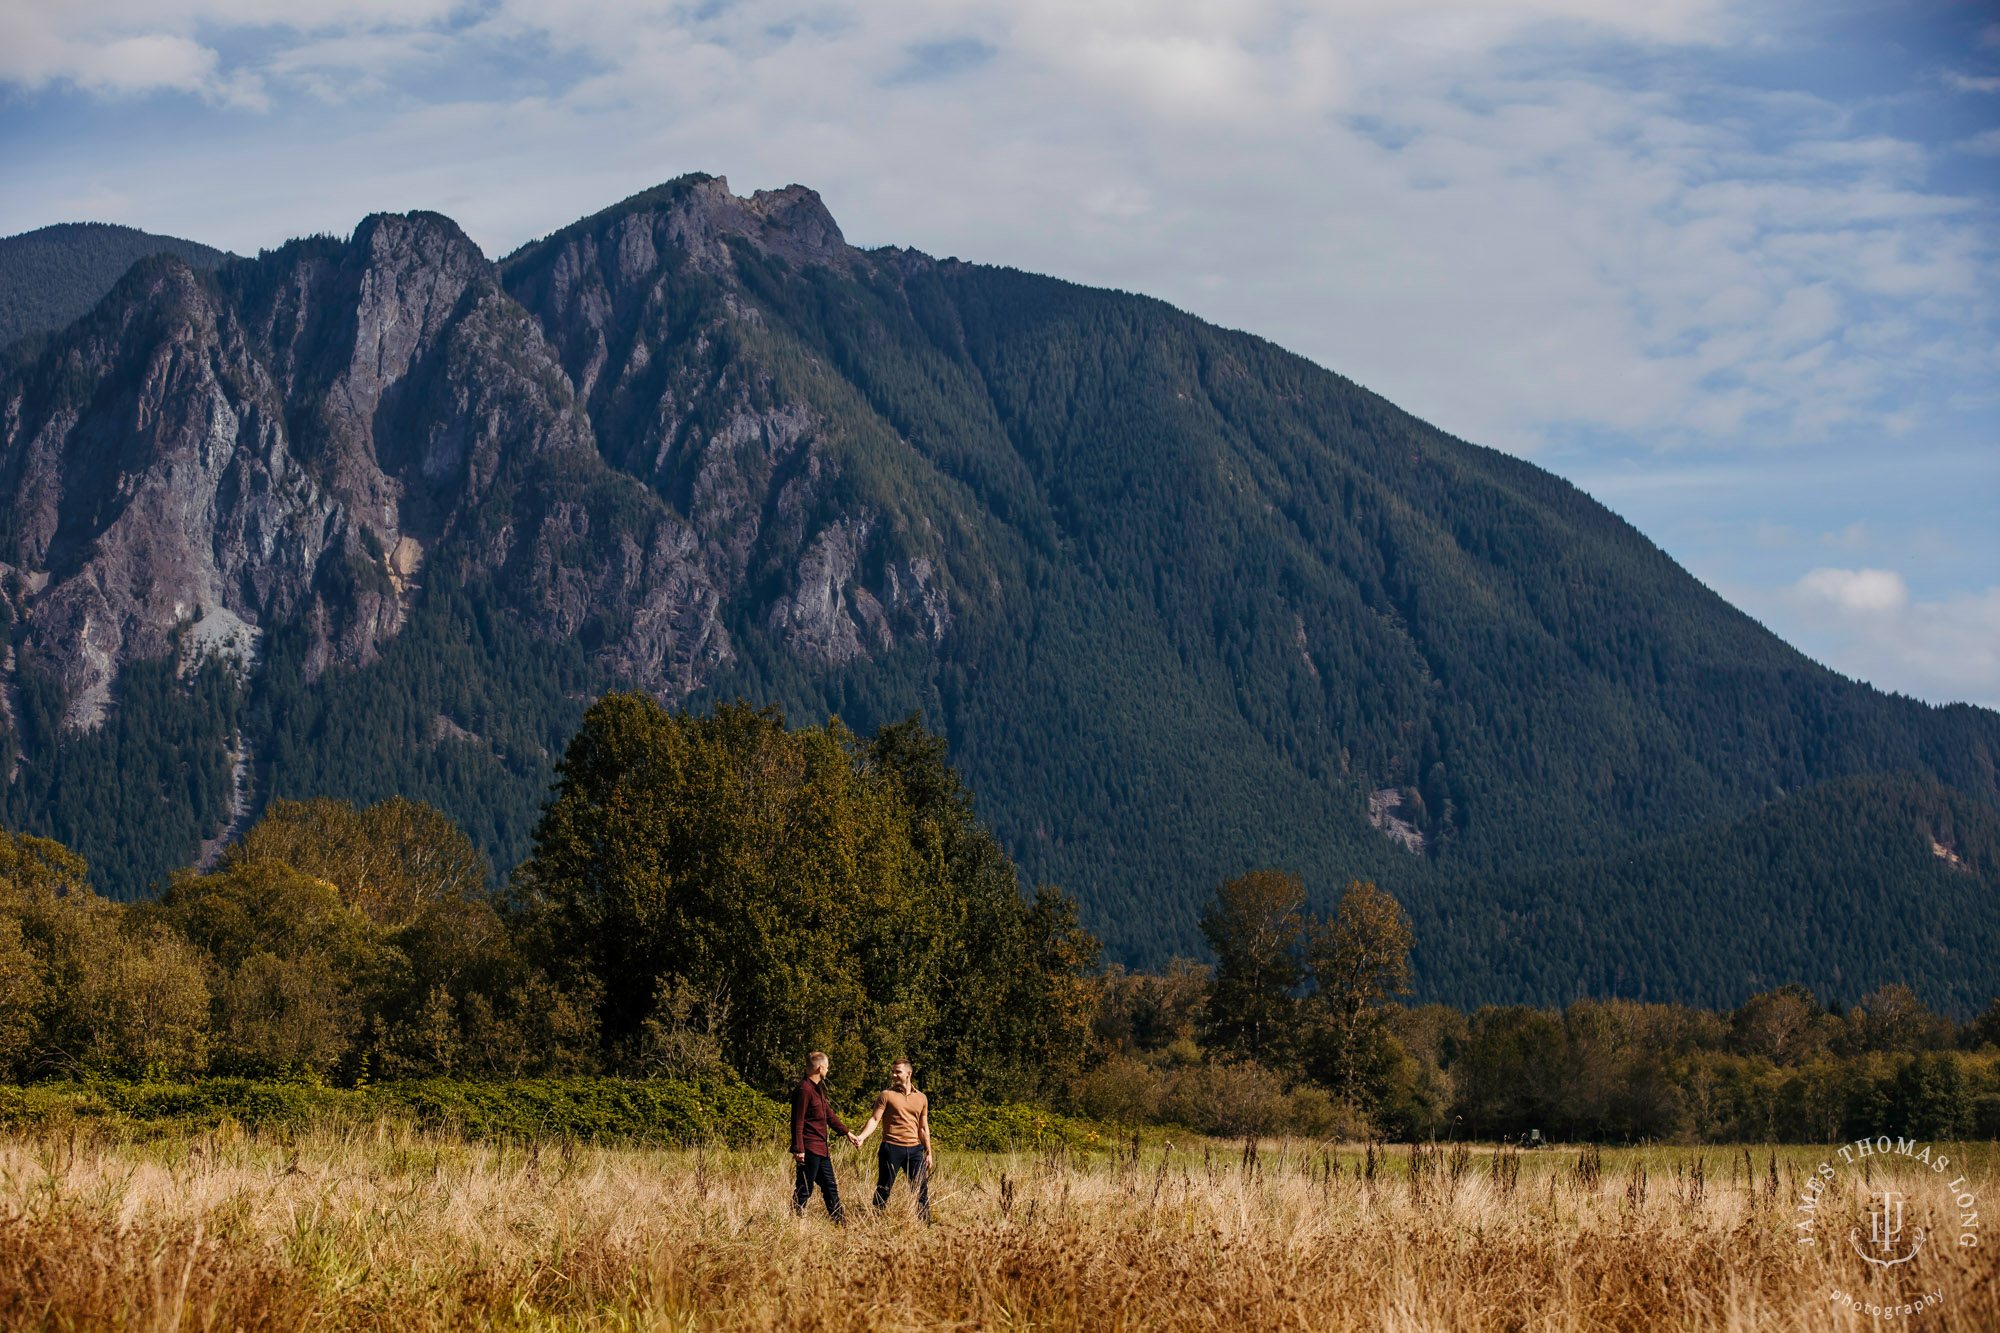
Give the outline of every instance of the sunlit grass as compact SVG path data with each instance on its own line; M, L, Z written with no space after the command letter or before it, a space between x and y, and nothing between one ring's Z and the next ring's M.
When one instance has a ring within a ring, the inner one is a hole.
M1882 1303L1936 1290L1944 1305L1918 1327L2000 1329L2000 1269L1991 1251L1942 1243L1907 1268L1873 1271L1840 1245L1798 1246L1792 1228L1796 1187L1829 1150L1796 1147L1501 1151L1486 1147L1369 1150L1287 1142L1146 1144L1138 1154L942 1153L932 1187L938 1225L925 1229L906 1208L906 1185L880 1218L868 1206L873 1160L843 1151L837 1162L851 1225L789 1213L790 1159L780 1151L691 1151L462 1142L385 1124L255 1140L234 1129L137 1143L82 1126L0 1139L0 1323L8 1327L253 1328L986 1328L1809 1329L1874 1327L1878 1320L1831 1307L1829 1291L1847 1290ZM1995 1148L1970 1144L1952 1152L1984 1203L1993 1199ZM1866 1185L1852 1173L1821 1204L1828 1218L1866 1211Z

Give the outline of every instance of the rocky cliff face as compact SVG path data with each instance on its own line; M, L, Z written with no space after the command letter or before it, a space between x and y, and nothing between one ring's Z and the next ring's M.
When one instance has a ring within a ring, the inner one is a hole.
M721 178L689 177L637 197L518 251L502 264L507 288L538 319L579 391L610 462L669 498L695 529L702 572L719 589L758 584L775 594L754 617L805 663L834 666L911 639L936 645L950 627L952 614L934 562L897 533L885 533L863 497L840 487L841 463L824 414L810 402L797 375L786 376L783 337L774 335L742 271L764 264L866 279L877 261L847 245L816 193L799 186L737 198Z
M165 256L140 264L100 306L0 389L0 481L10 502L0 530L7 607L22 628L20 667L59 684L66 727L93 729L115 702L120 669L135 659L228 655L249 663L269 628L297 622L311 633L308 679L334 665L366 666L401 627L425 579L494 580L539 635L568 640L591 622L610 627L596 653L607 674L679 699L735 658L726 612L734 602L807 662L839 663L910 637L936 642L952 623L948 602L924 556L890 549L873 560L874 588L862 584L879 526L864 506L843 509L823 415L783 389L757 354L717 356L755 342L762 316L733 280L736 246L785 265L861 264L813 193L799 188L737 199L720 179L684 181L557 234L501 274L448 218L427 214L370 216L345 244L306 240L207 276Z
M348 507L290 449L281 390L221 294L178 261L157 259L135 269L92 318L72 332L29 373L8 384L0 404L0 438L10 510L2 521L11 607L25 626L22 662L61 683L68 726L89 728L101 720L122 665L129 660L211 649L252 650L259 625L302 611L325 558L351 540ZM367 641L374 628L349 623L338 632Z

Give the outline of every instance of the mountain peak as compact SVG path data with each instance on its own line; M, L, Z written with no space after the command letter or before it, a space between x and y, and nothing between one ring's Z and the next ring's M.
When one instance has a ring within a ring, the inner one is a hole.
M455 221L443 214L422 209L406 213L372 213L363 218L354 231L351 243L365 253L379 255L389 248L415 247L430 261L471 256L481 264L487 263L483 252Z
M544 261L589 238L600 252L614 253L620 270L650 269L658 248L680 248L701 268L717 270L728 266L726 238L736 237L797 267L840 264L853 253L818 192L799 184L737 197L725 177L693 172L651 188L522 247L501 261L503 270L513 272L536 268Z
M833 263L849 249L840 228L816 191L796 183L775 191L757 191L746 200L735 200L763 223L762 243L769 249L806 263Z

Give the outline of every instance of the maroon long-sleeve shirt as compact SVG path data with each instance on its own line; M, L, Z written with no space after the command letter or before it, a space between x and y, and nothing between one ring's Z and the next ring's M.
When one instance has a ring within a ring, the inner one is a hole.
M829 1156L828 1127L844 1135L848 1132L819 1083L808 1077L800 1082L792 1097L792 1151Z

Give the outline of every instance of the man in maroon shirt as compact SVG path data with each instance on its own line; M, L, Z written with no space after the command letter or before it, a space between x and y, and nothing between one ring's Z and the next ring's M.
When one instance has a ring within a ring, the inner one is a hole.
M793 1212L802 1213L817 1183L829 1214L836 1223L844 1224L844 1214L830 1157L828 1127L839 1132L853 1144L859 1141L840 1119L825 1091L824 1082L831 1066L828 1058L822 1051L809 1054L807 1073L792 1095L792 1152L796 1165Z

